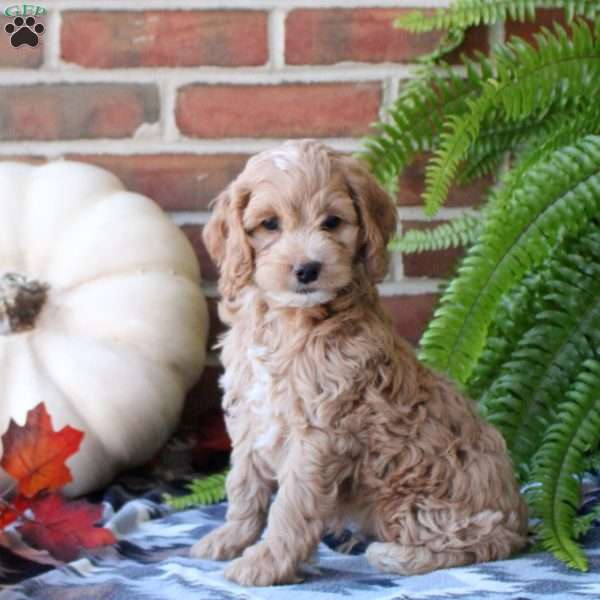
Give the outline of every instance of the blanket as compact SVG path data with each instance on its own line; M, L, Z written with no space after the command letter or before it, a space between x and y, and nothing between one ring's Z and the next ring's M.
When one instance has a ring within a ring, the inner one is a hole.
M369 566L364 555L365 545L354 546L350 555L339 551L348 545L349 532L337 538L326 537L320 545L312 563L304 566L304 582L294 585L265 588L243 588L223 578L223 563L189 558L189 549L193 543L225 520L226 503L174 513L162 500L164 493L179 494L197 473L190 467L189 448L175 445L165 454L168 458L150 472L147 468L126 475L91 500L104 503L105 525L111 528L119 541L116 546L104 548L68 564L57 563L46 553L25 546L16 538L4 541L0 548L0 600L324 600L359 598L363 600L436 600L458 598L462 600L600 599L600 525L596 524L582 541L590 562L590 569L586 574L571 570L545 552L528 552L508 560L437 571L426 575L407 577L380 573ZM596 475L585 480L582 512L586 512L599 501L600 481Z
M600 528L595 527L584 540L591 566L588 573L580 573L568 569L545 552L526 554L508 560L438 571L427 575L407 577L382 574L371 568L364 557L364 548L356 548L350 556L335 550L344 539L327 539L319 547L314 563L304 566L304 582L295 585L266 588L243 588L224 579L222 573L223 563L193 559L188 556L189 548L200 537L224 521L226 503L172 514L165 506L147 499L136 499L126 503L107 523L115 532L120 541L117 546L35 576L8 587L0 595L0 600L259 600L331 600L335 598L373 600L411 599L434 600L457 598L464 600L531 600L553 598L564 600L600 597Z

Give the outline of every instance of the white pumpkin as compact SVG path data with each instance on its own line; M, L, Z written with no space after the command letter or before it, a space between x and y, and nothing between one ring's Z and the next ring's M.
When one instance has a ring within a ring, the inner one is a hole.
M43 400L52 417L55 430L67 424L86 432L81 449L68 463L75 479L66 491L74 496L106 484L119 470L145 462L162 446L178 422L186 392L197 380L204 364L208 322L206 303L201 292L199 267L193 249L183 234L155 204L142 195L125 191L119 179L103 169L75 162L56 162L37 167L8 161L0 164L0 434L5 431L11 417L22 425L28 410Z

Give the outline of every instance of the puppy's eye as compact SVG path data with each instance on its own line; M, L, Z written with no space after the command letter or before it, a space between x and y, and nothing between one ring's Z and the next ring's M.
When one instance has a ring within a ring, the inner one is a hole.
M324 220L321 225L322 229L328 230L332 230L337 228L342 222L339 217L332 215L328 215Z
M275 231L279 229L279 221L277 217L271 217L262 221L262 226L266 229L270 231Z

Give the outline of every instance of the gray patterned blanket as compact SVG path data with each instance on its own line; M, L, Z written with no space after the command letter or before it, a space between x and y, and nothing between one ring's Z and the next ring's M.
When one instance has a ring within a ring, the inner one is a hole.
M335 598L436 600L458 598L465 600L515 600L600 598L600 527L594 528L584 541L590 558L590 572L580 573L569 570L546 553L527 554L505 561L440 571L428 575L408 577L384 575L373 570L364 559L364 548L356 548L351 556L335 551L344 540L326 539L319 547L315 563L305 567L305 582L296 585L266 588L242 588L225 580L222 575L222 563L194 560L188 557L188 549L194 541L223 521L226 504L171 514L166 507L150 499L135 499L126 502L111 516L111 505L107 503L108 523L120 541L118 545L69 564L55 567L11 585L6 585L0 595L0 600L253 600L330 600ZM26 554L7 561L7 556L0 556L0 567L5 578L24 565L14 561L26 561Z

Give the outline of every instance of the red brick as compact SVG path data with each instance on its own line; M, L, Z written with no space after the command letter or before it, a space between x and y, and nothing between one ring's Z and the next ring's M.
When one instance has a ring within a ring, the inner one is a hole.
M444 56L444 60L448 63L454 65L463 63L461 56L466 55L473 58L478 51L486 54L490 51L489 38L489 29L485 26L475 26L467 29L463 43L453 50Z
M411 164L405 169L399 181L398 189L399 189L397 201L400 206L422 206L422 197L425 187L425 169L428 157L420 156ZM464 186L455 185L451 187L445 206L475 206L479 204L492 182L492 177L486 177L474 181Z
M403 267L405 276L410 277L424 277L445 278L450 276L454 273L458 259L464 255L464 248L453 248L448 250L438 251L431 251L407 254L403 254ZM405 233L412 229L422 230L426 229L430 229L445 222L443 221L402 221L402 229Z
M233 137L303 137L352 136L366 134L371 122L377 118L381 99L381 86L377 83L326 83L320 84L258 85L193 85L185 87L180 91L177 103L177 124L184 135L208 138Z
M153 85L85 84L54 84L7 87L0 88L0 140L41 140L95 138L121 138L131 136L142 123L153 123L159 119L159 101L157 88Z
M191 243L195 251L199 261L203 280L209 282L215 282L218 278L218 270L210 258L202 240L202 232L203 226L199 225L183 225L182 230Z
M63 13L61 45L61 55L63 60L87 67L103 68L140 67L182 67L206 65L223 66L252 66L265 64L268 59L267 28L267 14L260 11L80 11Z
M310 64L332 64L344 61L351 61L375 63L382 62L412 62L421 55L433 51L444 34L435 32L416 35L393 28L393 22L395 18L414 9L378 9L334 9L322 10L304 9L291 11L286 20L286 38L285 53L286 63L291 65ZM487 28L479 27L470 31L459 51L471 53L476 49L486 52L487 48ZM454 62L458 57L458 52L453 52Z
M392 317L397 333L412 343L416 345L430 320L438 298L437 294L423 294L419 295L397 296L385 297L381 299Z
M534 22L530 21L523 22L519 22L511 20L507 21L505 25L505 33L507 40L512 36L518 36L529 42L534 42L534 34L539 33L543 26L553 31L553 24L558 23L565 28L567 22L565 18L565 14L563 10L556 9L536 10L536 18Z
M178 430L182 432L196 431L201 418L206 414L221 405L222 393L218 385L218 380L223 371L222 367L212 366L206 366L198 383L192 388L188 394L185 402L182 416L179 425Z
M109 170L117 175L124 183L128 189L144 194L160 204L163 209L172 211L181 210L187 211L206 210L209 204L242 170L249 155L233 154L203 155L185 154L133 155L68 155L69 159L92 163Z
M10 43L10 36L4 30L5 26L13 20L2 15L0 18L0 68L36 68L40 66L43 60L43 44L44 36L40 36L40 43L34 48L27 45L22 45L15 49Z
M47 162L46 158L41 156L27 155L0 155L0 162L17 162L26 163L32 165L41 165Z

